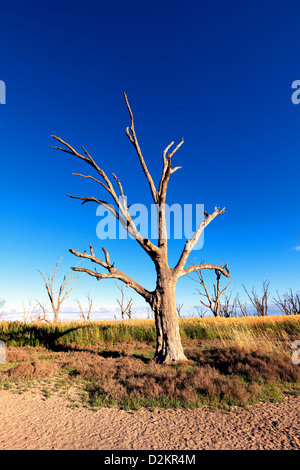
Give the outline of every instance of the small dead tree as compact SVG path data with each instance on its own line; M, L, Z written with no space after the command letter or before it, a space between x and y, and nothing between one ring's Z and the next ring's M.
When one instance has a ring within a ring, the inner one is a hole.
M289 291L284 294L282 298L280 296L277 290L277 298L273 298L273 301L275 304L284 315L300 315L300 293L294 293L292 289L289 290Z
M235 298L231 301L232 294L231 293L228 297L225 293L223 302L220 305L220 316L226 318L233 317L237 317L238 297L238 293Z
M241 316L246 317L248 317L248 312L247 305L246 301L245 303L242 303L239 297L239 294L237 297L237 304L241 314Z
M216 278L216 284L213 285L213 295L210 295L206 285L202 274L202 270L197 270L198 279L192 279L197 282L201 285L204 291L205 292L201 292L201 290L197 289L198 294L206 298L205 302L200 299L200 303L212 312L215 317L219 317L222 312L221 297L225 292L229 286L233 281L231 281L224 289L220 285L220 279L223 273L217 269L215 270ZM225 269L228 269L226 264Z
M125 315L127 314L130 320L132 317L132 298L128 300L125 302L124 296L123 286L118 286L120 285L116 284L121 293L121 299L116 299L120 307L121 311L121 317L123 321L125 319Z
M252 292L253 293L249 294L245 286L243 286L246 293L251 303L255 309L257 314L257 316L267 316L268 314L268 307L269 287L269 283L266 279L266 281L263 281L262 290L262 296L260 297L257 293L253 287Z
M184 305L185 304L176 304L176 310L179 318L181 318L181 311Z
M32 301L30 298L26 306L23 302L23 322L26 323L33 321L34 317L35 310L36 308L36 304L34 305L33 306Z
M226 277L230 277L229 270L213 264L204 264L185 267L189 256L196 245L204 229L218 216L224 212L226 208L215 207L212 213L204 212L204 217L191 238L186 241L177 263L172 269L168 262L168 238L166 216L166 196L170 177L182 167L172 167L172 158L182 145L184 139L172 150L174 142L170 143L162 153L162 173L157 186L148 169L139 145L135 129L133 114L126 95L124 92L125 100L130 119L130 125L126 129L126 134L136 152L144 174L148 183L157 214L158 228L158 244L154 243L139 232L130 214L122 184L117 176L113 174L114 181L102 170L83 146L83 155L77 151L69 144L57 136L51 136L64 147L52 147L83 161L97 173L97 177L75 173L75 175L92 180L103 187L113 200L113 205L103 200L93 197L68 196L82 201L82 204L93 202L104 207L109 211L140 246L153 262L156 270L156 288L152 291L148 290L126 274L115 267L115 263L111 263L108 251L103 247L104 261L95 255L92 245L90 245L90 254L70 249L71 253L77 257L87 259L105 269L105 273L86 268L71 268L75 271L83 272L98 279L116 279L131 287L144 298L154 312L156 329L156 345L155 358L156 362L165 364L187 360L183 350L180 334L178 316L176 311L175 290L178 279L200 269L216 269L223 273ZM119 189L116 193L115 183Z
M197 313L200 318L204 318L204 317L208 310L204 310L199 307L200 306L196 306L194 307Z
M36 321L44 321L47 323L51 323L49 319L48 318L47 307L47 303L45 302L40 302L39 300L35 299L36 302L40 309L40 311L36 313L35 318Z
M87 294L87 299L88 303L86 315L83 308L79 300L77 299L75 299L76 302L78 306L80 313L80 319L84 321L90 321L90 316L92 308L93 302L93 300L90 294L91 293Z
M71 291L75 288L77 284L71 287L70 286L75 280L81 276L77 276L72 279L71 278L73 274L73 269L69 275L65 275L59 289L58 295L56 301L54 294L54 283L58 267L62 260L62 257L56 264L55 270L51 276L51 270L45 275L40 271L38 271L41 275L44 281L46 290L50 300L51 305L54 315L54 323L58 322L59 312L62 304L68 297Z

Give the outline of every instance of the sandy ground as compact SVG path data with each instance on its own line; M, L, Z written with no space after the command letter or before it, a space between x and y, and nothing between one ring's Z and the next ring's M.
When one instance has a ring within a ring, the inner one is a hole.
M46 450L51 449L60 450L97 450L181 450L274 449L279 450L300 449L300 426L299 413L300 397L288 397L284 402L271 404L262 403L254 406L250 410L239 409L229 412L202 409L190 411L182 410L158 410L152 411L144 409L136 412L131 412L115 409L102 409L95 411L83 407L79 408L71 408L65 399L53 396L47 399L27 392L21 395L14 394L10 391L0 391L0 450Z

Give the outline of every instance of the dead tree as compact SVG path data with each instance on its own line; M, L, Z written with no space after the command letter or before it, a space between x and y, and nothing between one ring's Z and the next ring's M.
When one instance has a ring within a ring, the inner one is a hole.
M35 316L35 320L38 321L44 321L47 323L51 323L49 319L48 318L48 314L46 310L46 302L43 302L43 303L36 299L35 299L37 303L40 308L40 312L38 312Z
M204 318L205 314L206 314L208 310L207 308L204 312L199 306L194 306L195 309L197 313L200 318Z
M160 363L169 363L186 360L182 346L180 335L178 317L176 310L175 295L176 284L179 278L199 269L217 269L227 277L231 277L229 271L222 267L211 264L195 265L186 267L187 260L205 228L219 215L226 210L216 207L212 213L204 212L204 217L191 239L187 240L177 263L172 269L168 263L168 244L165 203L169 178L182 167L171 168L171 160L183 143L183 139L172 151L174 142L170 143L162 153L163 166L160 181L156 186L148 169L139 145L134 125L134 118L126 94L124 95L131 123L126 132L128 138L136 152L149 186L152 197L157 210L158 228L158 243L154 244L151 240L142 236L131 217L122 184L117 176L112 174L119 191L118 195L111 180L107 175L98 165L83 146L83 154L79 153L69 144L60 138L52 135L64 147L53 147L76 157L83 161L96 172L99 176L76 174L78 176L91 179L101 185L112 198L114 205L94 197L83 197L68 195L69 197L81 200L83 204L91 201L101 205L111 212L128 233L132 236L154 263L157 277L155 290L151 292L116 267L111 261L108 251L103 247L104 260L97 257L90 244L90 254L69 249L75 256L89 260L105 269L106 273L86 268L71 268L75 271L85 272L98 280L105 279L118 279L141 295L150 306L155 315L157 344L156 345L155 360Z
M224 294L224 299L222 303L220 305L220 316L226 318L233 317L237 317L238 298L238 294L231 302L231 293L229 296L225 295Z
M176 304L176 309L178 317L181 318L181 311L184 305L185 304Z
M260 297L257 293L253 287L252 292L253 293L249 294L245 286L243 286L246 293L249 299L256 311L258 317L259 316L266 316L268 315L268 311L269 283L268 281L263 281L262 290L262 296Z
M45 275L40 271L39 271L44 281L46 290L50 300L51 305L54 315L54 323L58 322L59 312L62 304L68 297L70 293L76 286L69 287L79 276L77 276L71 279L74 271L72 270L68 276L65 275L59 289L59 291L56 301L54 295L54 283L58 267L62 260L61 258L56 264L56 266L53 275L51 275L51 270Z
M93 300L90 294L87 294L88 305L87 308L87 312L85 313L83 308L79 300L77 299L75 299L79 309L80 313L80 319L84 321L90 321L90 316L92 308L93 302Z
M32 300L30 298L28 301L27 307L23 302L23 322L28 323L32 321L33 321L34 316L36 307L36 303L35 305L32 304Z
M121 311L121 316L122 320L125 320L125 315L127 314L130 320L132 317L132 298L127 301L127 303L124 303L124 296L123 285L121 286L120 287L117 283L116 285L121 293L121 299L116 299L120 307Z
M242 303L240 299L239 294L238 294L236 298L237 303L241 316L246 317L248 317L249 316L248 311L247 304L246 302Z
M285 293L282 299L277 291L277 298L273 298L273 300L275 304L283 314L288 315L300 315L300 293L294 293L292 289L290 289L289 292Z
M215 317L219 317L222 310L221 301L221 297L233 281L230 282L225 288L221 288L220 283L220 277L225 273L219 270L220 269L215 269L216 279L216 284L213 285L213 295L210 295L204 280L201 268L196 271L198 279L192 279L197 282L201 285L204 291L205 292L201 292L201 290L197 289L198 294L206 298L205 302L200 299L200 303L212 312ZM226 272L228 271L227 264L225 267Z

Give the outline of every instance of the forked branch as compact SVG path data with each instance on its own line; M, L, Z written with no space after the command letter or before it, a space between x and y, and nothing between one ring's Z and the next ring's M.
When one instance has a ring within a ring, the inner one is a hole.
M104 207L111 212L129 234L135 239L152 259L158 251L157 247L148 239L146 244L145 241L137 229L130 215L122 184L115 174L112 174L118 186L120 194L117 194L111 181L102 168L99 167L91 156L83 146L85 156L78 152L69 144L55 135L51 136L65 146L67 148L51 146L52 148L57 149L77 157L92 166L101 177L104 180L102 181L90 175L83 175L75 172L74 175L86 178L91 179L104 187L107 192L109 193L117 207L117 209L112 205L106 201L93 197L81 197L68 194L68 197L81 200L83 204L90 202L94 202Z
M203 231L210 223L213 220L220 214L224 213L225 209L224 207L222 210L216 206L212 214L208 214L207 212L204 212L204 220L199 225L191 239L186 241L185 245L179 260L177 264L174 269L174 273L179 277L188 274L193 271L198 270L194 266L186 269L184 268L187 260L192 250L197 243ZM217 267L226 277L230 277L229 271L225 270L221 267ZM207 265L200 267L199 265L198 269L211 269L215 269L214 265Z
M144 173L149 184L152 196L155 203L159 202L157 201L157 193L156 188L151 175L144 160L139 144L137 138L134 126L134 121L133 114L130 107L126 93L124 93L127 108L129 112L131 123L130 127L126 127L126 132L127 136L133 145L136 151L142 167Z
M68 250L76 256L81 258L88 259L94 263L99 265L108 271L107 273L98 272L96 268L94 271L86 268L72 267L71 269L74 271L86 273L94 277L98 280L105 279L118 279L126 284L127 287L131 287L138 293L145 298L146 302L150 300L152 296L152 293L148 291L142 286L126 274L114 267L114 263L112 264L107 250L104 248L102 248L105 256L105 261L102 260L96 257L93 248L90 244L90 255L85 252L81 253L73 249Z

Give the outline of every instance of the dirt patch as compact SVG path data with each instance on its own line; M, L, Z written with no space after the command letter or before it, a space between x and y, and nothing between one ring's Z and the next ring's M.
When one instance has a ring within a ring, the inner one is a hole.
M18 395L6 390L0 390L0 450L42 449L47 450L56 449L73 450L77 449L90 450L94 449L105 450L154 450L249 449L272 449L281 450L300 449L299 416L300 397L288 397L281 403L259 403L248 410L237 408L230 412L220 411L211 411L206 408L191 410L167 410L157 409L153 411L145 409L133 412L111 408L102 408L96 412L83 407L71 408L66 398L54 396L45 400L40 395L29 392Z

